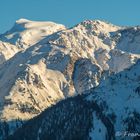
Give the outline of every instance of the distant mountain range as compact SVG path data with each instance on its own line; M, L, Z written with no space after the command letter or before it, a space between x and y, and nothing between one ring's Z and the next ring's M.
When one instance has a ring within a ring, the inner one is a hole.
M80 23L71 28L67 28L63 25L50 22L42 22L32 21L25 19L19 19L15 24L12 29L0 35L0 140L140 140L140 26L132 27L121 27L113 25L109 23L97 20L87 20Z

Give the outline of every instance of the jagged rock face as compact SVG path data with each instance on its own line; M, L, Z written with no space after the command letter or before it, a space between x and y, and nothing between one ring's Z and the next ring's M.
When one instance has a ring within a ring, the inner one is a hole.
M107 137L114 137L113 131L118 130L117 126L119 126L122 120L126 121L129 118L122 119L123 113L119 114L120 109L116 112L117 109L114 104L121 101L125 102L129 97L131 102L140 100L134 98L132 89L137 93L139 93L139 83L138 79L139 75L137 71L135 73L135 77L132 76L133 70L130 70L129 79L122 77L129 71L125 69L136 67L140 64L135 62L140 58L139 51L139 27L120 27L100 21L85 21L69 29L67 29L62 25L49 22L35 22L23 19L17 21L14 27L6 33L0 36L1 43L0 46L0 103L0 118L1 122L0 133L2 139L13 133L17 129L23 125L27 120L36 116L49 107L55 104L59 101L74 96L89 93L91 94L89 96L93 102L97 99L96 105L101 106L98 102L102 101L109 106L113 106L114 108L110 107L107 111L105 107L101 110L103 115L108 116L103 111L107 112L111 110L111 114L115 114L118 122L111 124L112 128ZM97 124L101 124L106 130L101 134L106 135L105 131L109 131L106 122L102 123L103 120L98 120L98 116L94 113L92 114L95 118ZM132 110L127 112L136 112L135 114L139 114L140 111L135 106ZM126 103L126 107L122 105L119 109L131 108ZM91 129L90 135L95 134L96 131ZM123 94L123 92L128 92L129 89L129 94ZM92 97L93 93L96 97L96 98ZM130 83L133 81L132 86ZM112 99L114 102L111 104ZM129 117L129 113L126 116Z
M87 59L80 59L76 61L75 66L75 67L73 75L73 80L76 92L79 94L84 93L84 92L89 90L93 88L98 86L99 85L102 73L102 70L96 65L91 62L91 60Z

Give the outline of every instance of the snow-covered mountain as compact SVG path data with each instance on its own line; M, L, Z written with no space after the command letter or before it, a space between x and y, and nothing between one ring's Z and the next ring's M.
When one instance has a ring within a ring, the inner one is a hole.
M30 129L30 124L34 125L36 120L41 120L32 129L32 134L26 136L22 139L32 139L43 140L44 138L56 139L60 136L62 140L70 135L70 139L78 138L89 139L87 138L103 140L120 139L120 137L115 136L115 132L133 131L140 132L139 124L140 120L139 118L140 114L139 105L140 100L139 96L140 90L139 86L140 82L139 68L140 48L140 27L119 27L103 21L95 20L87 20L82 22L71 28L67 29L63 25L50 22L37 22L24 19L19 19L15 24L13 28L4 34L0 35L0 125L0 139L4 139L10 135L14 134L14 140L19 139L21 133L23 135L25 129ZM60 130L55 129L53 125L59 128L60 122L65 122ZM78 130L79 137L76 137L76 131L80 126L85 128L82 130ZM80 122L85 122L88 120L85 127ZM63 134L63 130L67 130L66 136ZM36 116L38 117L28 122L26 122ZM54 131L58 135L52 136ZM79 115L78 112L81 112L81 118ZM84 114L89 113L89 117ZM52 117L56 114L56 118ZM71 118L68 117L71 113ZM39 125L43 126L40 129ZM72 132L70 130L74 127ZM83 112L80 111L84 108ZM20 130L19 128L23 126ZM81 135L83 130L83 135Z
M12 57L18 52L23 50L37 43L48 35L49 35L55 32L60 31L65 29L65 26L51 22L42 22L32 21L25 19L21 19L17 20L12 28L13 29L11 29L5 33L1 35L0 36L0 64L4 62L4 60L7 60Z

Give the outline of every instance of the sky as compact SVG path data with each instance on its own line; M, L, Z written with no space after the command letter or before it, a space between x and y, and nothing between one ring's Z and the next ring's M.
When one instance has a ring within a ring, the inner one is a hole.
M68 27L70 27L84 20L90 19L91 20L98 19L107 21L117 25L129 26L140 25L140 0L0 0L0 33L3 33L11 28L17 19L24 18L31 20L52 21L63 24Z

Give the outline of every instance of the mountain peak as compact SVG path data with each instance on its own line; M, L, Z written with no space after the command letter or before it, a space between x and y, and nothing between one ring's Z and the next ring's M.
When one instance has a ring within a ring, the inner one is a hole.
M61 30L65 29L65 26L61 24L53 23L55 22L45 21L33 21L26 19L22 18L17 20L12 28L8 31L0 36L0 39L5 42L8 42L15 45L20 44L20 46L21 41L24 46L26 44L28 47L28 44L32 45L43 38L44 37L48 35L58 31Z
M30 22L30 20L22 18L21 18L17 20L16 21L17 25L18 24Z
M94 20L85 20L80 23L81 24L94 24L98 25L105 24L111 24L112 26L112 24L106 21L96 19Z
M104 32L109 32L118 31L116 30L123 28L121 27L117 26L110 23L106 21L96 20L85 20L80 23L75 26L77 27L81 27L79 28L83 27L89 30L95 30L93 31L98 30Z

